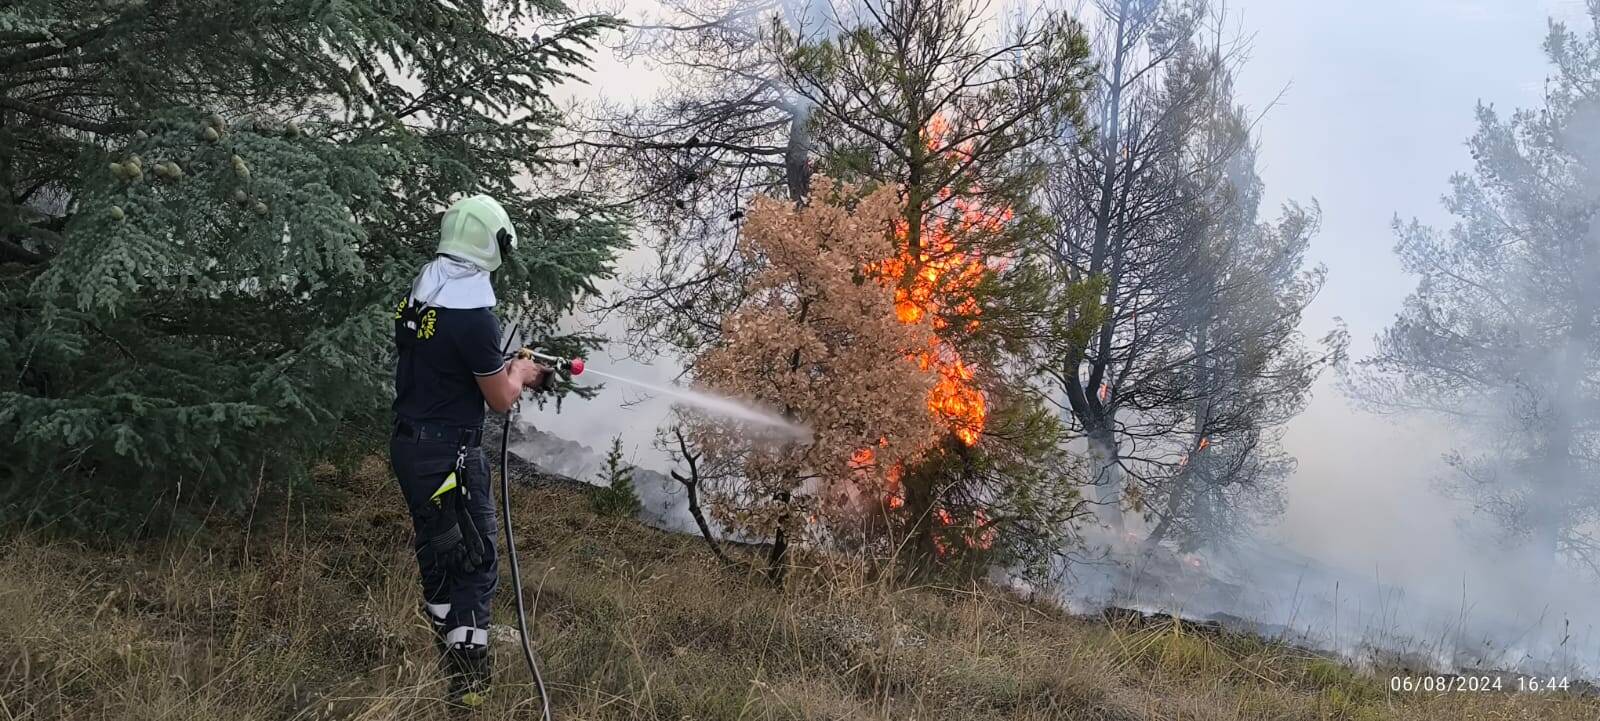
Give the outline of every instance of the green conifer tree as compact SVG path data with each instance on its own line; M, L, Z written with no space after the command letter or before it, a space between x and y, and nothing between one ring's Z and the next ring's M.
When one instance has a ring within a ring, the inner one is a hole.
M592 506L597 513L607 516L632 517L641 510L641 503L633 486L633 475L635 467L625 461L623 456L621 436L615 436L605 460L605 466L597 473L603 486L591 496Z
M382 425L389 373L389 311L437 241L439 212L462 193L489 193L505 204L522 236L518 257L496 276L500 295L545 329L608 272L622 237L616 221L578 198L532 192L560 160L542 149L560 118L549 91L583 65L596 35L616 24L610 17L574 17L557 0L435 1L219 0L165 1L20 0L0 8L0 306L0 506L36 520L98 522L110 513L139 519L156 499L238 505L259 483L292 480L352 422Z

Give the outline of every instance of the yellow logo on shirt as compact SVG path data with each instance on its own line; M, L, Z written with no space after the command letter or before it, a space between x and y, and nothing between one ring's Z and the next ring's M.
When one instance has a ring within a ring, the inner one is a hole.
M420 339L429 339L434 335L436 322L436 309L430 308L421 318L421 322L418 328L417 337Z

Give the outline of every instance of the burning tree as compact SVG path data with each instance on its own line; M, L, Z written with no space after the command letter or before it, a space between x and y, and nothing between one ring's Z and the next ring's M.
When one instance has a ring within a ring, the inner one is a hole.
M936 374L916 361L917 353L932 341L929 320L902 322L895 314L895 288L881 281L873 268L893 251L889 231L900 209L894 188L885 187L856 200L856 189L818 177L805 205L758 197L734 251L753 272L737 307L723 321L719 341L693 358L693 376L708 388L767 404L809 431L809 439L758 437L742 426L691 414L685 418L688 440L707 458L707 465L728 471L706 479L710 506L717 519L736 531L774 539L770 572L780 579L788 545L813 523L823 531L850 516L875 512L888 491L892 470L915 461L935 442L939 427L926 400ZM877 462L863 463L862 450L871 448Z
M1038 145L1079 126L1078 97L1090 71L1083 36L1068 15L1039 11L1009 18L996 35L982 5L964 0L877 0L801 13L788 4L759 1L684 0L667 3L665 19L645 22L642 40L628 48L666 66L671 88L647 107L608 112L604 131L584 139L596 168L596 188L639 195L659 264L631 279L631 294L620 302L635 323L635 336L679 349L693 365L699 345L719 341L723 317L740 306L752 270L733 247L743 202L757 191L803 199L806 176L815 168L855 181L902 189L893 246L872 269L895 286L894 315L908 323L928 323L934 334L909 356L936 380L927 402L945 423L944 462L922 466L886 465L872 444L862 444L862 462L905 482L884 500L921 559L932 560L957 537L998 539L996 551L1008 548L1007 529L1054 529L1038 550L1062 540L1056 520L1076 515L1075 466L1057 453L1065 430L1041 421L1027 373L1007 360L1043 336L1061 336L1092 315L1091 283L1063 283L1028 250L1049 224L1029 200L1044 169ZM1006 511L1007 500L1024 480L1057 506L1027 502L1028 511Z
M1076 327L1060 320L1093 316L1094 298L1079 286L1054 283L1031 251L1048 225L1029 198L1045 167L1037 149L1080 125L1080 94L1088 78L1087 44L1075 21L1063 13L1043 10L1013 17L999 33L991 33L981 5L960 0L867 0L833 33L819 39L775 32L787 85L810 105L820 166L841 175L903 189L893 255L877 268L896 284L896 315L905 322L931 321L934 337L914 357L938 378L927 402L945 423L945 438L923 463L901 468L891 502L919 562L927 564L958 549L990 547L1005 529L1047 532L1054 548L1079 506L1072 467L1055 451L1064 439L1058 424L1040 422L1035 395L1008 361L1042 336ZM1024 495L1050 504L1012 503Z
M1474 511L1496 522L1505 537L1523 542L1546 575L1561 556L1600 573L1600 486L1595 483L1600 461L1600 229L1595 220L1600 207L1600 30L1580 35L1555 22L1544 45L1555 70L1547 85L1544 107L1503 116L1490 107L1477 107L1478 130L1469 141L1474 172L1454 176L1444 205L1458 222L1446 232L1396 218L1397 251L1404 267L1421 278L1393 324L1378 337L1375 352L1356 366L1349 379L1351 392L1377 410L1437 413L1473 438L1473 445L1450 453L1443 488L1473 503Z
M1163 77L1197 22L1196 13L1179 11L1161 2L1110 0L1097 4L1103 19L1098 36L1101 67L1089 99L1098 134L1084 143L1070 143L1042 191L1047 203L1062 218L1051 253L1061 273L1069 278L1097 278L1103 283L1104 312L1097 327L1082 345L1068 343L1054 350L1055 358L1040 362L1045 374L1058 386L1057 401L1086 437L1094 465L1100 516L1120 530L1125 466L1119 412L1155 409L1158 403L1145 403L1142 382L1161 373L1166 349L1183 343L1170 318L1181 308L1182 270L1189 256L1171 230L1179 225L1171 220L1182 208L1182 148L1196 118L1173 110L1200 98L1200 89L1162 85ZM1156 438L1170 432L1175 424L1143 431L1138 434Z

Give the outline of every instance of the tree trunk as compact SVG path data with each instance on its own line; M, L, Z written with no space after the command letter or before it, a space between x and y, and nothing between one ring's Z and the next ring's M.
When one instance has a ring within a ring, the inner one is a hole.
M1195 510L1195 524L1179 543L1178 549L1180 553L1191 553L1200 549L1207 542L1207 536L1214 528L1220 502L1215 486L1205 479L1201 479L1199 487L1192 490L1192 506Z
M1181 507L1182 501L1189 490L1191 473L1186 469L1174 479L1172 487L1169 491L1165 508L1159 521L1147 538L1144 545L1148 549L1153 548L1163 540L1171 529L1173 521Z
M1088 382L1073 398L1073 409L1077 419L1087 432L1090 453L1095 472L1097 515L1120 536L1124 526L1121 510L1122 484L1114 426L1108 410L1095 396L1105 381L1117 308L1113 302L1117 291L1114 280L1106 289L1106 316L1093 342L1099 353L1092 361ZM1117 36L1108 70L1109 91L1103 109L1100 152L1104 170L1097 182L1092 251L1089 260L1089 275L1093 277L1103 274L1113 253L1110 244L1117 180L1117 149L1121 141L1121 113L1122 77L1126 60L1124 37L1127 30L1125 12L1117 23ZM1083 355L1075 352L1070 359L1068 371L1074 379L1081 378L1079 368Z
M775 586L783 586L786 568L788 544L785 528L787 524L789 515L787 508L780 516L778 525L768 559L768 578ZM786 506L791 496L787 493L779 493L777 499Z
M1161 520L1151 534L1147 545L1152 546L1164 539L1188 495L1194 497L1191 531L1197 532L1211 522L1210 505L1205 497L1206 483L1215 481L1204 476L1206 452L1203 446L1208 436L1211 412L1207 397L1202 393L1194 402L1194 429L1184 465L1169 490L1165 512ZM1201 319L1196 330L1194 354L1197 361L1196 386L1203 389L1213 389L1213 374L1206 360L1211 350L1209 344L1209 321ZM1183 542L1184 550L1193 550L1195 532Z
M786 185L791 201L797 205L801 204L809 190L810 172L809 162L810 144L808 120L810 113L809 106L802 103L794 107L790 123L788 143L785 152L784 161Z
M1577 445L1576 422L1580 412L1573 405L1581 402L1587 352L1593 332L1592 326L1593 310L1589 304L1579 303L1572 309L1564 347L1559 355L1560 367L1556 368L1550 400L1551 414L1550 426L1542 451L1545 481L1533 484L1530 513L1530 552L1534 554L1534 581L1542 588L1550 583L1560 550L1560 541L1572 520L1568 503L1581 482L1573 459Z
M732 560L726 556L710 530L709 525L700 507L698 499L697 484L686 484L688 507L691 515L714 556L725 565L733 565Z
M1118 461L1119 449L1112 429L1106 423L1090 431L1088 438L1090 452L1096 471L1095 483L1097 491L1097 500L1100 505L1095 513L1120 535L1124 527L1121 505L1123 490L1123 479Z
M698 489L700 482L698 461L700 457L690 452L687 439L682 435L681 428L675 427L673 431L679 445L680 452L689 469L689 476L685 477L673 470L668 472L671 477L685 487L689 510L703 537L714 555L725 565L734 565L724 553L712 533L701 509L698 497Z
M906 542L901 547L911 552L910 567L915 575L919 575L933 569L936 559L936 547L934 541L934 528L935 495L930 474L909 471L902 475L901 484L905 497L905 508L908 524L904 530Z

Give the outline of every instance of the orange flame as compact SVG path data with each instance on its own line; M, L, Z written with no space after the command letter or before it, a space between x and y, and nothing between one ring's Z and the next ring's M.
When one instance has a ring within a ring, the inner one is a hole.
M904 491L900 483L903 468L897 464L885 469L885 492L884 503L891 509L898 509L904 506L905 502ZM876 452L871 446L856 450L849 461L849 468L855 471L863 473L876 465ZM880 445L886 445L886 440L880 440Z
M976 445L984 431L988 412L986 398L975 382L975 372L943 336L955 318L966 333L978 329L980 308L974 293L991 266L982 255L959 247L957 240L970 232L995 232L1012 218L1011 208L989 206L969 198L952 198L950 190L945 188L934 207L948 207L954 212L928 215L924 220L918 249L913 253L905 221L897 222L896 233L901 240L898 253L871 268L884 283L895 283L895 312L898 320L909 325L928 318L934 331L927 347L913 354L920 369L933 372L936 379L927 399L928 408L948 425L952 433L967 446ZM903 508L907 500L900 479L903 469L897 466L886 469L884 505L891 510ZM928 149L938 151L950 133L949 121L942 116L935 116L927 128ZM851 468L863 468L872 464L874 453L866 447L852 454ZM938 508L935 517L942 527L954 522L947 510ZM957 158L971 154L969 148L957 147L943 151ZM985 549L993 542L993 530L988 528L980 541Z
M896 281L896 316L902 323L916 323L929 316L935 333L927 348L915 354L920 369L934 371L938 379L928 396L928 407L945 420L957 437L968 446L977 444L987 421L987 405L983 392L976 387L974 371L942 336L949 327L951 317L964 319L963 327L968 333L978 328L980 308L975 297L976 288L990 267L980 254L958 248L957 239L972 231L996 231L1013 217L1010 208L995 208L968 198L951 198L949 188L942 190L939 200L955 210L949 216L929 215L924 221L918 250L913 254L904 224L897 231L904 241L897 256L882 263L878 269L886 279ZM928 126L928 147L937 151L950 131L948 120L937 115ZM944 151L958 157L970 152L958 147Z
M944 527L952 525L953 519L950 513L942 507L935 510L935 519L940 527ZM949 550L940 533L935 533L932 537L937 555L941 557L947 556Z
M988 550L992 548L995 540L996 529L989 524L989 518L983 510L979 509L973 513L972 523L959 528L962 544L971 549ZM958 525L955 518L947 509L941 507L934 510L934 517L939 527L946 528ZM935 533L934 538L935 552L942 557L948 556L950 549L940 534Z
M897 465L887 470L887 487L888 493L887 504L890 509L899 509L905 505L905 493L900 481L903 468Z
M1187 465L1192 456L1206 450L1212 444L1208 437L1201 437L1197 444L1196 450L1184 456L1180 461L1178 465L1179 470L1183 470Z

